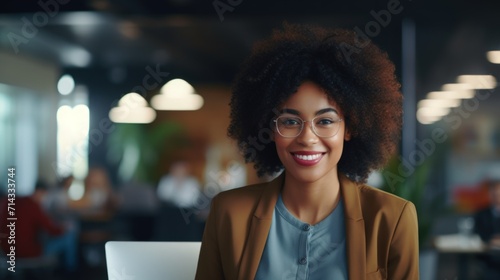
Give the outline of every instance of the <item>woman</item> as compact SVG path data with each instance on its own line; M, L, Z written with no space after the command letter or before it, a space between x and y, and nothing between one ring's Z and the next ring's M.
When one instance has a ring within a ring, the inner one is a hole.
M418 244L416 211L412 203L364 184L371 170L381 167L393 153L400 133L402 114L402 98L392 64L385 53L370 42L361 42L354 32L292 25L286 25L282 31L276 31L271 38L256 45L251 56L244 64L235 82L231 104L231 120L228 135L237 140L247 162L252 162L260 175L273 175L283 171L277 178L269 182L223 192L213 199L203 238L196 279L418 279Z

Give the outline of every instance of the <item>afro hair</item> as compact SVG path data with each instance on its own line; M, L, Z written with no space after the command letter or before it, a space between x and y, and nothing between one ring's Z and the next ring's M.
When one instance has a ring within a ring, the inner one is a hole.
M277 108L291 96L304 81L312 81L324 89L329 98L339 105L344 114L347 128L351 135L351 139L345 142L342 156L338 164L338 170L357 182L365 182L371 170L382 167L395 152L400 135L402 122L402 96L394 65L385 53L367 39L363 40L353 31L341 29L326 29L321 27L285 24L281 30L275 30L269 39L256 43L249 58L243 63L233 85L231 101L230 124L228 128L228 136L236 140L246 162L253 162L258 175L273 174L280 171L284 168L278 157L274 143L271 136L273 132L272 120L277 117Z

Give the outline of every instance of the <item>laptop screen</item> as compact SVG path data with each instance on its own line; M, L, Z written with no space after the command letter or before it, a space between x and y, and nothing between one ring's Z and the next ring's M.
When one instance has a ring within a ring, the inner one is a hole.
M105 246L108 280L193 280L195 276L201 242L147 242L125 241L108 241Z

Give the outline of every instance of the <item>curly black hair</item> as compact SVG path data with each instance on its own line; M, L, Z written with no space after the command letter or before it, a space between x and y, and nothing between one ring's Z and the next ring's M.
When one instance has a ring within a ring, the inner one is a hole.
M236 140L246 162L253 162L259 176L281 171L283 166L279 159L271 136L273 130L272 121L278 113L277 108L291 96L304 81L312 81L324 89L330 99L339 105L345 116L346 126L352 138L344 143L344 150L338 165L338 170L353 180L364 183L372 169L381 168L395 151L400 135L402 120L402 96L399 83L395 74L395 68L388 55L367 39L361 39L356 32L342 29L327 29L315 26L285 24L281 30L275 30L270 38L256 44L250 56L243 64L234 82L230 104L231 109L228 136Z

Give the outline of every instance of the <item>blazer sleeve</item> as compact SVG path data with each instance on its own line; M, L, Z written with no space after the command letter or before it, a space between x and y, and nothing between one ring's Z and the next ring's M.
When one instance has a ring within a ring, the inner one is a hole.
M209 214L206 223L202 240L201 248L196 273L195 280L225 279L223 273L219 244L217 234L217 220L219 219L217 205L217 195L212 201Z
M418 228L417 215L415 207L412 202L407 202L404 206L394 230L389 250L387 279L419 279L419 255L418 232Z

